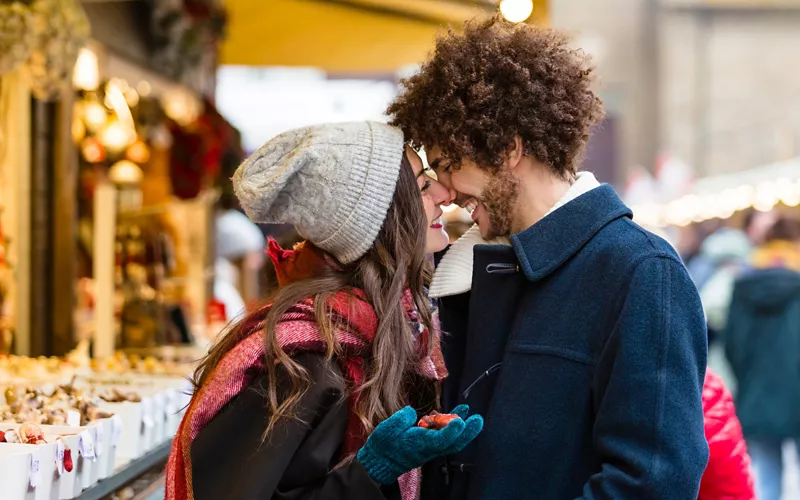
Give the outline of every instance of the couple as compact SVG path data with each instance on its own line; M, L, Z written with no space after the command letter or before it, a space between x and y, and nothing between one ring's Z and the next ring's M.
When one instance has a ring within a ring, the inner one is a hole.
M576 170L590 130L603 115L601 101L592 93L589 62L559 32L494 20L439 39L433 55L390 108L393 126L371 123L324 125L288 132L268 142L239 168L233 179L239 200L253 221L293 223L306 242L289 251L269 244L280 284L269 305L247 316L222 336L196 370L195 393L174 442L168 466L167 499L573 499L695 499L708 456L700 397L706 362L706 330L698 295L677 255L666 243L637 226L613 189ZM446 249L440 206L453 202L471 209L477 226L445 252L431 281L430 255ZM419 428L418 419L434 410L459 415L440 429ZM435 175L426 170L414 149L423 147Z

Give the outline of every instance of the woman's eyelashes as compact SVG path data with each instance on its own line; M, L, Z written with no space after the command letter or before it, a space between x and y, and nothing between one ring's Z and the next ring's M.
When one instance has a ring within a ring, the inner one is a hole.
M421 192L424 193L429 189L432 183L432 181L430 180L426 180L421 188Z

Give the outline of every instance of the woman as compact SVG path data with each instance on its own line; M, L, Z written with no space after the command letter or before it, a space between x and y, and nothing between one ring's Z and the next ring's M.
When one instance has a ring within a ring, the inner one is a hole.
M404 147L402 132L377 122L319 126L288 132L268 142L238 169L233 180L240 203L254 222L291 222L307 240L290 252L269 243L280 285L268 306L246 317L219 340L195 372L195 394L174 441L167 473L167 499L200 499L418 498L421 465L435 457L460 451L482 430L481 417L468 417L466 407L453 410L461 416L439 431L415 426L419 415L437 408L437 382L446 375L425 289L430 273L426 252L442 249L448 241L439 221L441 203L449 202L453 196L425 174L420 159Z

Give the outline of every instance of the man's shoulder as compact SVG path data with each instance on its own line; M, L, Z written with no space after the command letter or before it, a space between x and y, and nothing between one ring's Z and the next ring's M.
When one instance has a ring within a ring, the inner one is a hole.
M620 259L631 264L635 264L651 259L665 259L684 266L677 252L671 244L661 237L643 228L630 219L626 217L613 221L600 231L586 248L587 251L599 253L614 259Z

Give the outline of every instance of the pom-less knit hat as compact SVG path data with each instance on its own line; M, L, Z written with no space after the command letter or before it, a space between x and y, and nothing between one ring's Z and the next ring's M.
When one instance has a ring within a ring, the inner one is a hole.
M344 264L352 263L365 254L375 241L384 221L394 194L402 159L405 152L403 133L398 129L376 121L319 125L286 132L270 140L240 166L233 176L234 189L242 207L253 221L263 223L292 223L300 235L331 254Z

